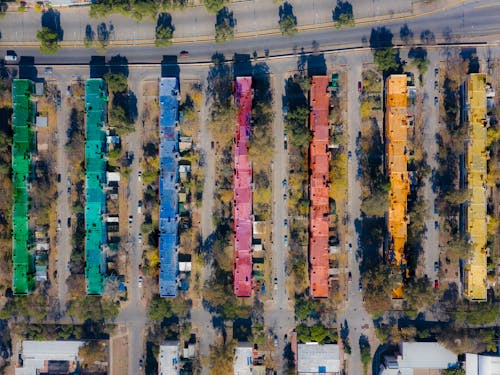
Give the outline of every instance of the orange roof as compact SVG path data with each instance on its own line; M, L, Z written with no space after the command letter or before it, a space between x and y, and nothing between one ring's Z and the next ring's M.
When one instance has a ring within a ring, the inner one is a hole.
M387 222L390 238L388 252L388 261L394 265L402 265L406 263L405 254L405 246L407 239L407 199L410 189L407 168L408 157L407 142L407 75L390 75L386 81L386 102L385 123L386 131L385 135L386 141L387 169L390 181L389 204L388 218Z
M328 275L329 263L328 250L329 228L329 163L330 155L328 151L329 135L329 123L328 125L330 95L327 90L328 82L328 76L313 76L310 92L310 129L313 135L309 150L310 184L310 228L309 251L310 274L311 296L316 297L328 297Z

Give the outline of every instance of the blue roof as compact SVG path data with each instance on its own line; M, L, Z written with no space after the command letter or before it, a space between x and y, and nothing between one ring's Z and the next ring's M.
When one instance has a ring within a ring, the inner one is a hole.
M178 176L177 171L179 146L177 125L178 115L178 96L179 90L177 78L161 78L160 83L160 117L159 121L160 139L160 148L159 152L160 162L160 203L159 228L160 232L159 245L160 266L159 283L161 297L176 297L178 290L177 280L178 270L178 259L177 255L178 233L178 201L177 188Z

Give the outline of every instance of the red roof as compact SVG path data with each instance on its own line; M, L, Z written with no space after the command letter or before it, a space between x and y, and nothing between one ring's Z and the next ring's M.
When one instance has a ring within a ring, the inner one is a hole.
M250 132L250 124L252 100L252 77L236 77L236 100L238 107L238 122L236 134L235 152L234 200L234 207L233 211L235 239L234 278L234 293L239 297L247 297L251 295L252 289L252 256L251 252L252 230L252 194L251 190L252 176L251 164L248 158L248 144Z
M316 297L328 297L328 279L329 261L328 250L329 228L329 163L330 155L328 151L329 137L329 104L330 96L327 90L328 82L328 76L313 76L310 92L310 128L313 137L310 145L309 154L310 158L309 165L311 171L310 178L310 232L309 247L310 281L311 296Z

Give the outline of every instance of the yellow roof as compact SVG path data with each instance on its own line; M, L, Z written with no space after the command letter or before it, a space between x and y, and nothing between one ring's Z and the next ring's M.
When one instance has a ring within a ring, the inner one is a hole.
M487 272L486 247L487 230L486 215L486 185L487 165L486 142L487 138L485 125L486 111L486 74L470 74L467 80L467 94L469 129L469 136L466 151L467 184L471 196L467 208L467 218L466 229L472 244L472 252L471 257L465 269L465 296L472 300L486 300L486 276Z
M408 80L406 75L390 75L386 81L386 109L385 116L386 132L385 136L386 140L387 168L390 182L388 218L387 222L390 238L388 252L389 262L394 265L401 265L406 263L404 252L407 239L407 218L406 214L407 204L407 198L410 189L407 168L408 157L407 144L407 82Z

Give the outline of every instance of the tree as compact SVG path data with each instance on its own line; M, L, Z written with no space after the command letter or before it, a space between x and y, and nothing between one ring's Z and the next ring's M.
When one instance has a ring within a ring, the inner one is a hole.
M156 27L155 38L155 43L156 47L162 47L164 48L170 46L172 43L173 29L171 26L165 25L159 25Z
M223 8L218 12L216 20L215 29L215 39L217 43L222 43L228 40L234 39L234 29L235 23L233 13L229 12L227 8Z
M453 368L445 369L441 370L441 375L466 375L466 373L464 369L460 367L456 367L458 368Z
M427 51L423 48L419 47L417 48L413 48L409 50L408 57L412 59L413 59L413 65L418 69L419 73L419 80L422 85L423 81L423 76L427 70L430 61L427 57Z
M216 375L226 375L232 373L233 369L233 365L234 351L237 344L236 340L230 340L214 345L210 345L209 365L211 369L211 374Z
M408 283L405 287L405 298L408 304L410 309L414 309L418 311L423 311L428 307L433 305L438 299L438 295L432 285L430 279L422 277L414 280Z
M390 271L386 265L379 264L368 271L363 279L363 286L365 301L365 306L368 311L373 314L380 314L381 312L389 310L391 303L391 295L393 284L390 280Z
M114 94L120 92L125 92L128 88L128 82L127 78L124 74L120 73L106 73L103 77L105 81L109 91L110 91Z
M335 23L335 27L339 29L344 26L348 26L353 27L354 25L354 21L352 5L346 1L338 0L335 9L333 10L333 14L332 18Z
M298 31L297 26L297 18L292 15L287 15L280 19L279 24L280 30L283 35L291 36L295 35Z
M149 306L149 315L150 319L161 323L164 319L169 318L173 316L172 307L172 303L169 299L163 298L162 299L159 295L155 295L152 299Z
M229 0L203 0L203 3L208 11L215 14L225 7L229 2Z
M59 44L59 38L58 33L54 31L47 27L43 27L42 30L38 30L36 37L40 44L40 51L44 54L53 54L57 52L61 48Z
M291 134L291 143L298 147L304 146L309 143L310 139L310 132L307 126L306 122L309 116L309 108L304 106L305 107L298 107L288 112L285 118L286 126L287 130L289 130Z
M374 60L377 65L379 70L383 72L394 71L398 70L400 66L399 57L399 52L397 49L390 47L386 48L376 49L374 53Z
M371 354L370 345L367 338L365 336L361 336L360 339L359 344L361 357L361 361L363 366L364 373L366 373L369 365L371 361Z
M98 321L103 321L114 318L118 314L119 310L118 304L106 297L86 296L84 297L80 297L70 301L68 311L71 317L75 317L82 322L89 320Z
M377 191L366 199L363 200L361 206L361 210L366 216L371 217L384 217L384 216L388 209L389 204L388 193L385 189L377 190Z

